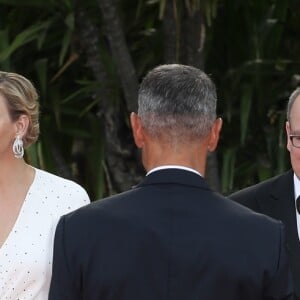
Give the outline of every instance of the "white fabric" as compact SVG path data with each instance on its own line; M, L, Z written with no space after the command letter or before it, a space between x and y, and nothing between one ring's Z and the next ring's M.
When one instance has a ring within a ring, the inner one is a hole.
M53 243L56 226L60 216L89 203L90 201L86 191L79 185L73 182L38 169L35 169L36 173L32 184L27 194L17 219L8 237L0 249L0 300L44 300L48 299L48 295L52 270Z
M189 171L194 173L203 177L202 174L195 170L191 168L183 166L177 165L166 165L162 166L156 167L150 170L146 175L146 176L154 172L159 170L170 169L179 169Z
M296 200L300 194L300 181L299 179L295 174L294 172L294 183L295 199L295 203L296 215L297 223L298 237L300 241L300 215L297 211L296 206Z

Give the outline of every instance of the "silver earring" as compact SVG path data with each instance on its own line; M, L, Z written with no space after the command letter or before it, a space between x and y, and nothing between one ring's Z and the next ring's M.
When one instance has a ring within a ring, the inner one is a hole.
M22 158L24 154L24 151L23 142L20 136L18 134L13 144L13 148L12 149L15 157L18 158Z

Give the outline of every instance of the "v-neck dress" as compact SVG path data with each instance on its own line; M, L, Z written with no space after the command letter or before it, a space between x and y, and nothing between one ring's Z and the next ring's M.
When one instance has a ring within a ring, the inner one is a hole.
M6 240L0 249L0 300L47 300L49 290L52 268L53 243L56 226L60 217L61 216L90 202L89 197L85 190L79 185L73 181L67 180L36 168L34 180L29 189L16 221Z

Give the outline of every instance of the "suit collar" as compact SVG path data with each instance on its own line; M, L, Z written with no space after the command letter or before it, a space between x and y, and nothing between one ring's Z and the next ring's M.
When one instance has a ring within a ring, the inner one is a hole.
M151 173L147 176L144 179L137 187L140 187L148 185L161 184L176 184L194 187L197 187L202 189L211 190L203 177L192 172L185 170L173 168L168 169L164 169L155 171Z
M183 170L190 171L199 175L201 176L203 175L199 173L199 172L194 169L193 169L185 166L179 165L161 165L163 166L159 166L152 169L147 172L147 176L148 175L153 172L160 170L167 169L179 169Z
M294 184L293 176L294 174L293 170L291 170L279 177L274 182L272 189L271 196L276 199L277 204L280 209L281 219L285 225L286 231L287 245L287 249L289 253L289 257L291 264L291 268L293 271L295 278L295 290L298 295L300 290L299 288L300 262L299 257L300 249L300 245L297 227L295 203Z

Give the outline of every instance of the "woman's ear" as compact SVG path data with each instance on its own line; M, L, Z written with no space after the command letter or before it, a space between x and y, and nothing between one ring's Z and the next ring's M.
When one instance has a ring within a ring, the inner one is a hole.
M130 116L130 119L132 130L135 143L138 148L143 148L144 144L144 132L140 118L136 113L132 112Z
M28 129L29 123L29 119L27 115L23 114L17 119L19 120L15 121L15 125L16 135L19 135L22 139L25 136Z
M220 134L222 127L223 121L221 118L217 118L214 123L211 129L210 135L207 148L208 148L208 151L213 152L216 148L218 144Z

